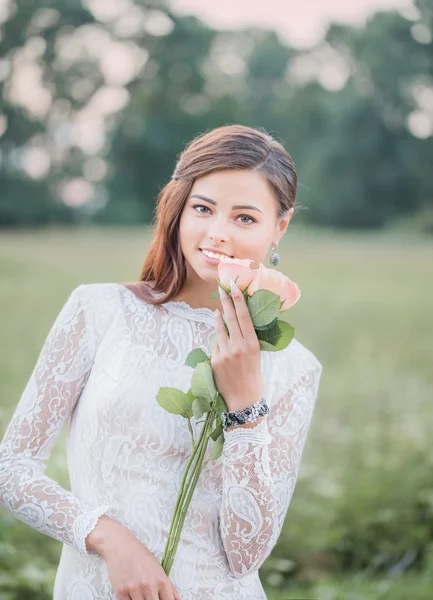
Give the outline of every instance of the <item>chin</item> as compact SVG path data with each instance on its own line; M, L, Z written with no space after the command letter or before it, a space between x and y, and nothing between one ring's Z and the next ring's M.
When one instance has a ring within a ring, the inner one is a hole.
M191 261L186 258L187 273L190 278L191 275L199 278L204 281L211 282L215 282L218 275L218 271L216 267L211 265L200 264L200 258L195 261Z

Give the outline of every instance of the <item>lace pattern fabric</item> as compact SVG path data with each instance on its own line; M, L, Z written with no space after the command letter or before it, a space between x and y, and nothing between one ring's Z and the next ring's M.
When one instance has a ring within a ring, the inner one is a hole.
M52 326L31 375L0 444L0 505L33 528L64 543L55 584L54 600L78 600L115 599L103 558L87 550L85 540L103 513L125 525L161 560L185 465L192 451L189 431L183 417L165 412L154 399L160 386L172 386L188 391L193 370L184 364L187 355L194 347L209 351L210 336L214 331L214 317L211 309L194 309L184 302L167 302L158 307L143 301L121 283L83 284L73 291ZM187 513L182 536L170 577L184 600L266 599L257 571L271 552L280 534L296 483L301 457L315 404L323 365L296 338L281 352L261 352L265 396L271 412L253 428L239 428L224 432L224 453L216 461L210 458L212 444L210 440L193 500ZM66 424L69 428L67 451L71 490L66 490L43 473L54 443ZM201 430L193 418L191 423L196 438Z

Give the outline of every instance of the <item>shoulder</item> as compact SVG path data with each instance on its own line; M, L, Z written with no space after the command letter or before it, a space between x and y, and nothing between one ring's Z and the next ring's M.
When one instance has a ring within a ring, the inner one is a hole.
M112 283L89 283L77 286L73 291L71 296L75 297L84 309L91 315L98 329L106 329L106 324L110 324L117 317L134 313L138 311L143 312L143 308L149 313L155 310L155 306L147 301L143 296L140 286L136 284Z
M95 306L101 303L105 305L110 301L114 302L118 301L120 292L121 284L115 283L87 283L78 285L71 293L75 295L84 303Z
M318 385L323 368L322 364L312 351L305 346L294 337L289 345L284 349L274 353L274 368L276 391L278 395L296 385L303 382L305 385L316 387Z
M313 352L295 338L293 338L290 344L282 351L287 354L284 358L285 362L289 365L296 371L322 371L323 367L322 364Z
M144 305L148 309L154 309L155 305L146 300L146 294L140 282L134 283L99 283L81 284L73 290L72 294L76 294L82 303L93 309L109 311L110 309L117 310L122 309L126 313L130 312L134 313L138 310L142 310ZM150 297L154 298L152 292Z
M80 305L86 316L86 320L93 330L97 340L100 341L114 321L116 317L121 311L121 284L115 283L87 283L78 285L71 293L71 298L75 298Z

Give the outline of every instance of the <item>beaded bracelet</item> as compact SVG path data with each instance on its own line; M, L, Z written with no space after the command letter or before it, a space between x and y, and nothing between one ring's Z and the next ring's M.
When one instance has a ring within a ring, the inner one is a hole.
M226 430L233 425L237 426L254 422L261 417L269 413L269 408L264 398L263 398L251 406L232 412L225 412L221 413L221 418L223 429Z

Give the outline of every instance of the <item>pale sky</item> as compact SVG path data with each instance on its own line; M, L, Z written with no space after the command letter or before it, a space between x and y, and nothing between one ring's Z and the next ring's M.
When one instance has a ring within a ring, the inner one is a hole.
M281 36L281 40L300 48L313 45L323 37L330 22L343 22L355 24L362 24L368 16L376 11L398 9L411 18L414 10L412 0L256 0L170 0L173 11L179 14L194 14L203 21L218 29L245 27L249 25L256 25L277 30Z
M56 60L62 69L66 69L76 62L89 55L98 62L105 83L81 110L72 112L69 101L53 97L51 91L44 83L42 70L38 60L45 50L45 41L39 36L29 37L23 47L14 52L10 64L0 59L0 74L12 66L12 75L7 94L9 100L22 107L34 117L48 120L48 129L56 145L42 143L28 144L20 164L30 177L43 180L49 170L52 162L62 161L71 145L79 146L89 157L86 163L84 177L76 177L65 182L60 192L65 202L74 205L87 203L91 197L94 204L104 199L95 197L95 192L108 167L98 155L106 144L107 124L105 120L123 109L130 99L125 85L134 78L149 56L145 49L121 40L144 28L155 35L166 35L174 24L162 12L154 11L154 16L146 18L130 0L85 0L85 4L98 21L115 23L114 31L120 35L120 40L113 40L110 32L96 26L85 26L64 34L58 44ZM172 11L182 14L194 14L215 29L233 29L257 26L277 30L282 41L301 49L319 43L331 22L343 22L362 25L368 16L378 11L397 9L408 19L414 21L410 32L419 43L430 43L433 32L420 22L411 0L172 0ZM330 47L308 52L307 62L297 61L298 69L290 72L300 84L313 76L328 90L342 89L349 74ZM407 126L416 137L425 138L433 135L433 89L420 82L411 90L418 106L407 117ZM83 77L73 85L72 94L76 100L85 97L93 84ZM232 55L220 68L225 72L234 75L239 64ZM0 139L8 127L7 117L0 112Z

